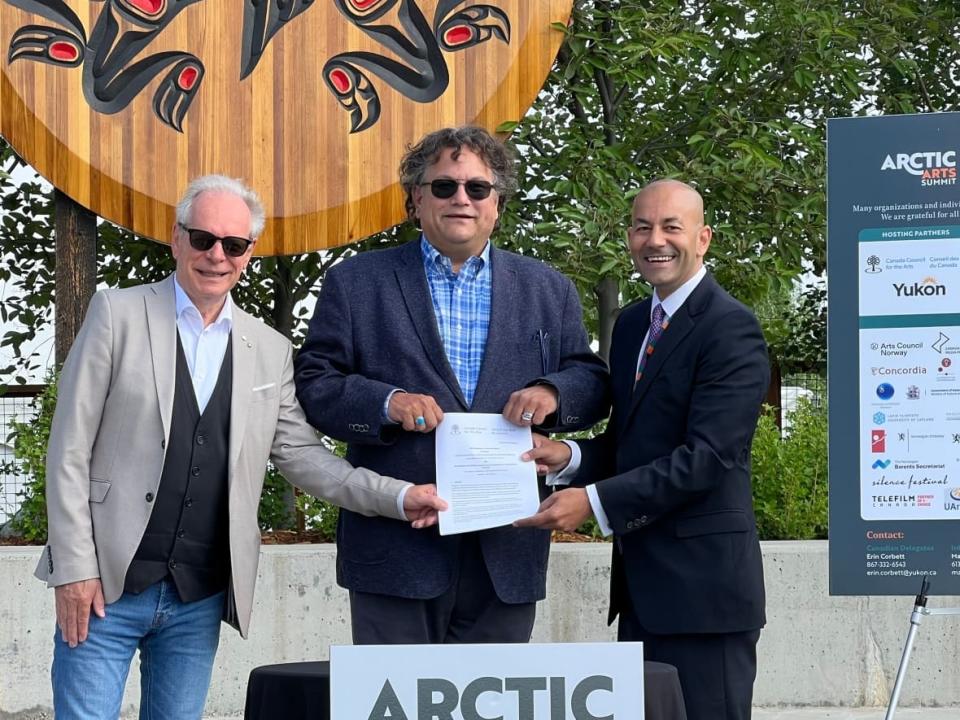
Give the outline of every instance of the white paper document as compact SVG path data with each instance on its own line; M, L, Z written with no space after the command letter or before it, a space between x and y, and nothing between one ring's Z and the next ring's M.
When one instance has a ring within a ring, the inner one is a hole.
M442 536L507 525L520 518L533 515L540 507L535 462L523 462L519 457L533 446L531 428L514 426L498 414L466 413L446 413L436 432L436 481L438 494L449 503L449 509L439 514L439 528Z

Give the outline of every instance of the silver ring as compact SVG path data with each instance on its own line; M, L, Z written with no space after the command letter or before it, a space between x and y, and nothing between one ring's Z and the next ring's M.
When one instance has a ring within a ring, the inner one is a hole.
M524 411L521 415L521 419L525 421L531 421L533 417L533 413L532 412Z
M421 415L422 416L417 416L415 419L415 424L418 426L425 426L425 418Z

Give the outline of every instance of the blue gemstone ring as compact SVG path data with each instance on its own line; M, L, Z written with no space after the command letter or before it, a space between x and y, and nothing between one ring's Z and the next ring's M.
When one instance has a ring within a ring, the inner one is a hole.
M415 419L415 424L418 426L425 426L425 418L422 416L417 416Z

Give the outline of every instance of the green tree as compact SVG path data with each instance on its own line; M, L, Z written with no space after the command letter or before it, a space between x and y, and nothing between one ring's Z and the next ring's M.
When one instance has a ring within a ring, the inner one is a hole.
M587 0L576 3L566 41L545 87L526 119L507 125L524 154L523 196L509 206L504 235L517 250L548 260L576 280L605 353L619 304L649 292L645 285L630 281L633 272L623 245L630 201L640 185L660 177L679 177L700 186L715 233L709 260L721 283L751 306L773 293L786 297L793 281L804 271L822 272L825 264L825 118L838 116L948 110L957 106L960 42L958 5L951 0L868 0L864 2L773 0Z

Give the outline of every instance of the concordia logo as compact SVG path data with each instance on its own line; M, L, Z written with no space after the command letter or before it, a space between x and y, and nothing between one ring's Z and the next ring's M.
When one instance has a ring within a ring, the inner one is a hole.
M893 283L893 287L898 297L947 296L947 289L945 285L939 284L934 277L928 276L921 282L915 282L909 285L905 283Z
M905 171L910 174L921 178L921 186L955 185L957 176L957 153L953 150L927 152L887 154L881 166L881 171L892 170Z

